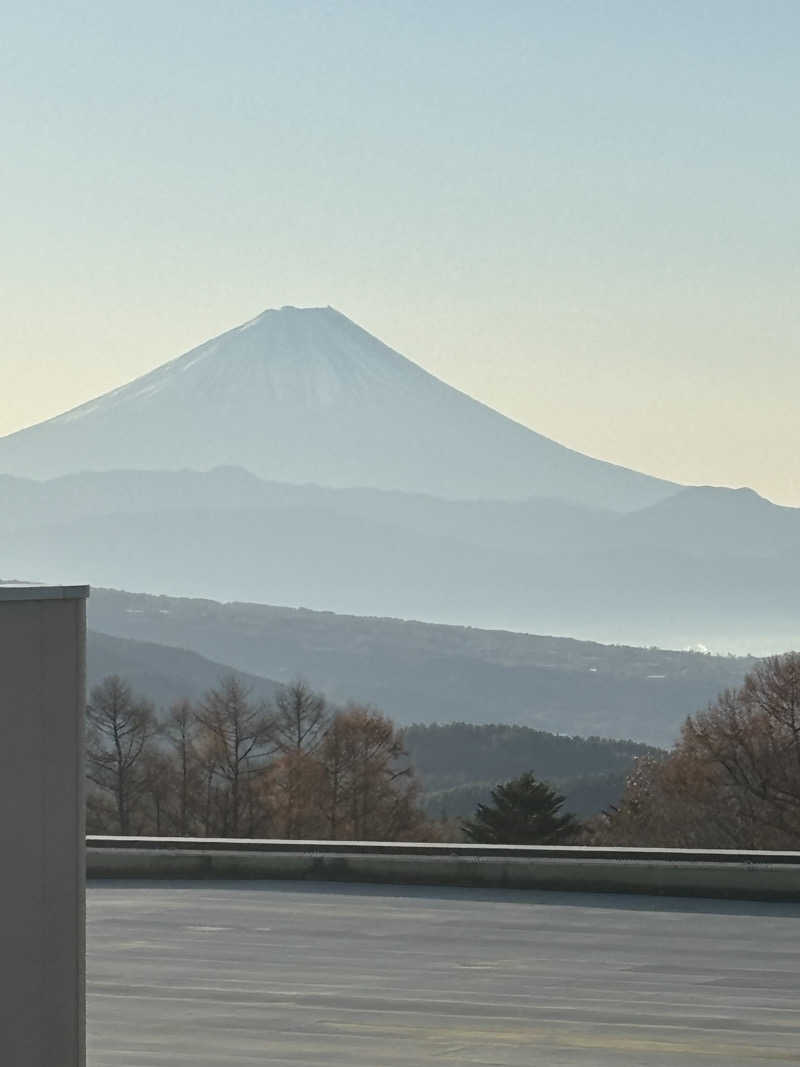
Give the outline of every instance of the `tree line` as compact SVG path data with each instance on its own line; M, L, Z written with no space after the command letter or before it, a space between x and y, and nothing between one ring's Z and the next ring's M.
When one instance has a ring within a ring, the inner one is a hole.
M762 660L745 676L742 686L725 690L703 710L687 718L672 751L662 754L648 753L637 757L619 804L582 824L560 810L565 798L527 773L494 789L490 805L479 804L474 818L462 824L469 840L526 843L574 843L621 846L779 850L800 850L800 654L792 652Z
M725 690L706 709L688 717L672 752L637 756L619 804L583 823L563 809L564 797L530 770L493 788L489 804L480 803L469 820L433 820L420 809L420 790L398 729L380 710L356 703L335 709L301 680L278 689L272 703L254 703L235 675L225 677L195 705L182 700L160 716L119 677L110 676L92 690L87 712L88 831L93 833L394 840L470 840L475 842L548 844L563 843L709 848L800 849L800 654L792 652L758 662L739 688Z
M111 675L92 689L87 706L87 832L129 835L310 838L398 840L429 837L432 829L418 804L418 786L394 723L375 708L357 704L335 709L301 680L278 689L272 702L255 702L235 675L227 675L198 702L180 701L159 716L151 703L135 695L125 680Z
M660 759L648 756L637 759L619 806L594 821L594 839L602 844L675 847L796 850L800 848L800 654L793 652L763 660L747 674L741 687L725 690L701 712L687 718L674 749Z

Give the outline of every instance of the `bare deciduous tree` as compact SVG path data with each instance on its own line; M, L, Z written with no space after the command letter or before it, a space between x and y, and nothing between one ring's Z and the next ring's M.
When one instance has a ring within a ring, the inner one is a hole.
M196 712L196 720L207 734L206 757L209 790L215 777L222 780L225 789L219 795L222 816L220 830L235 837L245 830L252 836L256 831L250 794L253 777L262 773L274 749L273 739L274 725L266 705L250 703L249 692L233 674L221 679L218 687L207 692ZM243 814L250 812L247 827L243 826Z
M272 764L265 778L266 798L276 836L291 839L317 838L326 836L327 832L323 807L326 783L324 769L320 761L316 756L300 751L291 751L279 756Z
M87 722L87 776L96 787L112 799L119 833L126 835L133 831L137 807L148 785L147 760L158 728L152 705L135 697L126 682L115 675L106 678L92 689L86 710Z
M299 679L279 689L275 697L275 745L281 756L272 770L272 793L278 832L288 838L315 836L320 833L318 811L314 801L319 798L321 775L319 763L314 757L325 736L331 718L323 695L315 692L303 681Z
M425 820L417 805L417 787L399 734L392 721L375 709L360 705L349 705L346 709L337 713L326 735L320 758L326 774L327 790L326 803L328 833L331 837L342 838L389 840L407 838L423 831Z
M747 676L741 688L724 692L704 710L687 719L676 747L665 760L640 760L629 780L619 808L608 820L601 836L613 843L668 845L691 847L792 848L800 846L800 656L795 652L761 661Z
M299 681L277 693L277 713L264 703L256 703L235 675L228 675L195 706L181 700L158 722L150 705L133 697L129 687L118 678L108 678L93 691L88 711L89 777L95 787L89 797L88 820L93 831L193 835L313 837L399 839L424 836L432 831L417 804L418 792L400 736L391 721L374 708L353 705L332 715L323 697Z
M298 679L286 686L280 686L275 697L275 741L277 749L283 753L294 752L314 753L322 741L330 722L330 717L324 695L315 692L302 680Z
M152 746L143 757L143 775L142 808L147 802L147 810L142 812L146 828L139 832L151 832L158 836L175 833L175 818L174 803L177 790L177 768L169 753Z
M197 832L203 824L201 816L204 792L203 760L197 746L198 738L198 724L194 708L188 700L181 700L171 706L164 722L163 731L173 765L172 774L174 793L172 817L173 831L180 836L188 836Z

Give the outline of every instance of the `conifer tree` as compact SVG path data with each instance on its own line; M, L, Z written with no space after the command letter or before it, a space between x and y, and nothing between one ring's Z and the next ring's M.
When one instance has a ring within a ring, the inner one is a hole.
M491 790L491 804L478 804L474 817L462 824L462 830L468 840L477 843L500 844L551 844L566 843L574 837L580 826L573 815L559 813L565 798L546 783L538 781L532 772L528 772Z

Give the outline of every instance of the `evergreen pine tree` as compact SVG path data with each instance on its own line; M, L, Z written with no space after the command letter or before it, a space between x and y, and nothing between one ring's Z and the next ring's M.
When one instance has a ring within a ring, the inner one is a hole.
M546 783L538 781L532 772L528 772L491 790L491 804L478 804L474 817L463 824L462 829L467 839L476 843L501 844L555 844L568 842L579 829L579 823L571 813L559 814L565 798Z

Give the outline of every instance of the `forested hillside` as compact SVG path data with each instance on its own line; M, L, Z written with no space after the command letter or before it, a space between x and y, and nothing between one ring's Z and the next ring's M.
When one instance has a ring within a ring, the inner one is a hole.
M624 789L625 779L637 757L657 754L658 750L632 741L564 736L515 725L480 725L453 723L432 725L414 725L404 731L406 750L424 789L424 803L429 813L437 817L467 816L473 812L477 803L486 801L492 786L528 771L556 786L567 797L566 808L581 816L593 815L619 800Z

